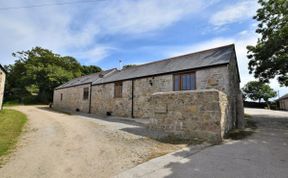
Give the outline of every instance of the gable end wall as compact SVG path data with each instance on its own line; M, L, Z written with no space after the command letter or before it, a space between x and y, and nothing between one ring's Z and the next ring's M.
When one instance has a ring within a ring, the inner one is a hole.
M53 107L57 109L64 110L76 111L76 109L79 109L81 113L82 112L88 113L89 111L89 104L90 93L89 91L89 95L87 100L83 100L83 90L88 87L90 92L90 83L85 85L81 85L73 87L55 90L54 89L53 102ZM61 94L63 95L62 100L61 102Z

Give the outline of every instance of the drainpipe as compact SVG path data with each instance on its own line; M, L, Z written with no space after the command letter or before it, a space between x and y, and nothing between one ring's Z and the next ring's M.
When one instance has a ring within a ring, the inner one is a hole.
M134 81L132 78L132 97L131 110L131 117L134 118Z
M89 98L89 110L88 112L90 115L91 111L91 102L92 96L91 98L92 94L92 83L90 83L90 87Z

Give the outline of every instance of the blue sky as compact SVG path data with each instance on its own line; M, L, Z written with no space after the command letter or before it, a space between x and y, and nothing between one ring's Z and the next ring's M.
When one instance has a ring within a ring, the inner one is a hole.
M246 46L255 44L258 36L255 32L257 22L252 19L256 12L258 5L256 0L133 0L83 0L82 3L76 3L67 5L17 9L0 10L0 58L1 64L11 64L14 60L10 53L21 50L27 50L37 46L50 49L59 54L72 56L78 59L82 65L97 65L104 69L119 67L119 60L123 60L123 64L140 64L209 48L235 43L242 83L242 87L248 80L253 80L253 76L249 75L247 67ZM14 0L12 1L0 1L0 7L19 7L32 5L51 4L70 1L58 0L44 0L40 2L35 0ZM271 85L275 90L279 90L281 95L288 92L287 88L280 88L276 80L272 80Z

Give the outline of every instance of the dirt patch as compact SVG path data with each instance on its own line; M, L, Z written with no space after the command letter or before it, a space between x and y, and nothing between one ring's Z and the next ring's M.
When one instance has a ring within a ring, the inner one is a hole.
M180 139L180 138L176 136L169 135L161 138L158 138L157 140L164 143L174 144L179 145L177 144L182 145L180 144L187 145L196 145L201 144L206 141L203 139L198 138L184 139Z
M251 119L251 118L250 116L247 120L246 118L246 127L243 129L234 129L229 132L225 137L225 139L240 140L248 137L255 133L255 131L257 128L256 122Z

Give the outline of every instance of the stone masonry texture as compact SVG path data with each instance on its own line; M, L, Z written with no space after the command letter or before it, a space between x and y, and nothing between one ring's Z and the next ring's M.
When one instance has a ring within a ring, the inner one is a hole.
M76 111L77 108L80 112L84 112L88 113L89 111L89 99L90 95L89 93L88 99L84 100L83 98L83 94L84 88L89 88L88 91L90 91L90 84L86 84L88 85L82 85L74 87L67 88L56 90L54 90L53 103L53 107L57 109L63 110L67 110ZM61 93L62 95L62 101L61 98Z
M284 99L283 99L279 101L279 105L281 110L287 110L288 112L288 98Z
M169 74L145 77L141 78L122 81L122 97L118 98L114 96L114 83L109 83L93 85L91 91L91 113L95 114L104 115L110 113L115 116L143 118L150 119L152 113L156 114L152 107L156 99L158 102L160 96L165 98L169 96L175 99L175 102L170 99L169 110L172 111L162 115L156 112L157 118L166 115L166 120L157 119L157 125L168 127L165 122L172 123L173 118L176 125L171 130L175 131L175 134L182 133L190 133L187 135L197 134L201 136L205 135L213 140L218 140L231 129L235 127L244 127L244 114L242 96L240 91L237 64L233 55L229 64L194 70L196 77L196 90L192 91L185 91L173 92L173 74ZM54 99L53 103L55 108L71 110L74 111L78 109L82 112L89 112L89 100L83 100L83 88L91 86L88 84L68 88L60 89L54 91ZM175 96L184 97L189 97L184 101L190 108L181 108L182 104ZM178 122L178 117L185 117L185 122ZM216 122L212 125L212 115L215 115ZM213 97L213 102L209 104L209 98L205 95ZM158 92L163 92L167 94L156 95ZM158 106L158 110L165 106ZM161 127L150 127L158 129ZM61 102L61 93L63 97ZM189 128L184 128L188 126L192 126ZM89 98L90 96L90 88L89 89ZM169 127L173 127L170 123ZM163 125L160 124L163 120ZM200 121L202 117L203 121Z
M204 139L212 143L219 143L222 139L225 132L225 125L227 121L227 104L228 102L226 94L217 90L211 89L213 90L186 91L178 92L180 91L162 92L154 93L151 98L150 107L151 107L150 118L150 123L149 127L153 129L161 130L168 133L172 136L182 139L197 138Z
M131 89L132 91L132 81L124 81L122 84L122 97L120 98L115 98L114 95L114 83L110 83L101 85L96 85L92 87L91 112L97 114L104 115L108 112L109 112L113 115L125 117L129 117L131 116L132 94Z

